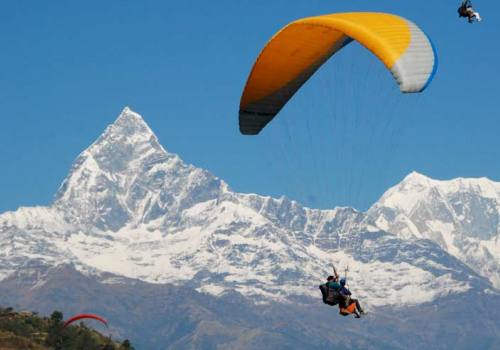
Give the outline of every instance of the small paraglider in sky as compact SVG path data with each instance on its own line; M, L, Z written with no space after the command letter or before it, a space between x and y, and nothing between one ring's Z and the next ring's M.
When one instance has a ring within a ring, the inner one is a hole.
M463 0L461 5L458 10L459 16L460 17L467 18L467 19L469 23L473 23L474 21L481 22L482 19L479 13L474 10L471 0Z
M97 315L93 314L78 314L74 316L65 321L63 325L63 328L65 328L72 323L79 320L84 319L93 319L98 321L102 323L107 327L108 325L107 321L103 318Z

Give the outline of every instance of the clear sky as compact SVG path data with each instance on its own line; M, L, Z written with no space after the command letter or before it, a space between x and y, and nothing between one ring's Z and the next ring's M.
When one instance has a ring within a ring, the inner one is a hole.
M234 190L276 196L285 195L315 208L347 204L365 210L389 187L414 170L438 179L485 176L500 181L500 114L498 104L500 96L500 4L496 1L477 0L473 2L485 20L481 24L470 25L456 16L459 1L329 0L105 1L35 1L3 0L0 4L0 107L0 213L20 206L49 204L76 156L99 136L126 105L143 115L167 150L179 154L185 161L209 170L229 183ZM261 136L246 137L239 134L237 118L240 95L253 62L266 41L285 24L300 17L346 11L379 11L399 14L419 24L433 40L439 52L440 66L433 84L420 96L401 96L390 76L366 50L353 45L318 72Z

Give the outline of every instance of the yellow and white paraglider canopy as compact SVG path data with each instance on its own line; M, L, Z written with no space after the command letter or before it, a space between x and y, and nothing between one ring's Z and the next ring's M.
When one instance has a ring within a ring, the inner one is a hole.
M435 73L437 66L437 55L431 41L423 31L411 21L395 15L383 13L342 13L325 15L297 20L287 25L271 38L262 51L253 66L241 98L239 116L240 133L251 135L257 134L266 126L301 87L325 61L349 43L355 40L372 52L391 72L404 93L414 93L423 91L429 84Z

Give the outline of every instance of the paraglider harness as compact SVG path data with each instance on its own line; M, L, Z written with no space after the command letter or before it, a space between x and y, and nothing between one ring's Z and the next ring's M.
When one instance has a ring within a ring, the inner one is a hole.
M340 292L328 287L327 283L320 285L319 288L321 290L323 302L328 305L333 306L337 305L342 298L342 296Z
M319 286L319 288L322 294L322 299L325 304L332 306L339 305L339 307L345 305L347 301L345 297L340 293L340 289L336 290L328 286L329 280L328 282ZM333 276L330 276L335 280L339 281L339 276L334 265L332 263L333 272ZM346 269L346 278L347 276L347 267Z
M351 301L349 296L343 296L340 292L328 287L326 283L319 286L321 291L324 303L331 306L339 305L339 313L344 316L347 316L355 312L356 305L355 302Z
M347 316L351 314L355 313L356 307L356 303L353 301L352 301L350 297L347 297L345 303L342 303L345 305L339 305L339 314L343 316Z

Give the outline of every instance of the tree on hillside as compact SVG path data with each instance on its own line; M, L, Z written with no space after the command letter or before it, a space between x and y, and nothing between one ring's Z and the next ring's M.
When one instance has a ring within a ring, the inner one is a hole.
M62 319L63 321L63 313L56 310L51 315L50 320L50 324L48 329L48 333L46 341L46 345L54 347L55 350L59 350L62 349L63 342L61 334L63 326Z
M134 350L134 346L133 348L129 340L127 339L126 339L122 342L121 347L121 349L124 350Z

